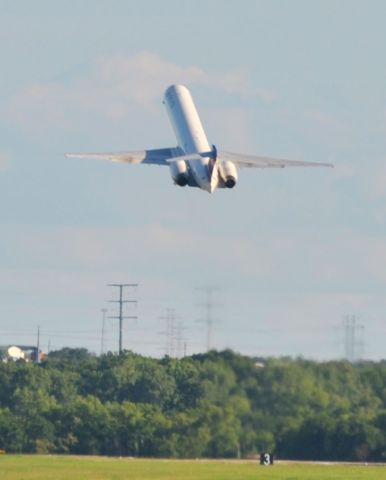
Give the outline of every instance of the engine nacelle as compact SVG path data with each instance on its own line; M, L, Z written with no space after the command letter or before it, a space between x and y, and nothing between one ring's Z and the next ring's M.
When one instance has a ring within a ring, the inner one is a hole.
M220 173L221 177L225 184L226 188L232 188L236 185L238 178L237 170L235 165L230 161L224 161L220 163Z
M178 160L176 161L172 161L169 165L171 175L175 183L180 186L186 186L188 183L189 178L189 174L187 166L185 161L183 160Z

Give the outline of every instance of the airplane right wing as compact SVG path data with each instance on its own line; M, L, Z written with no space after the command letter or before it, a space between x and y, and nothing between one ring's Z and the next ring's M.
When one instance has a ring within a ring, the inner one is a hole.
M333 167L333 164L329 163L314 162L297 160L289 160L273 158L262 156L256 156L227 152L219 152L218 156L221 161L230 161L241 168L273 168L296 167Z
M177 146L174 148L152 149L151 150L110 153L109 152L103 153L66 153L65 156L69 158L79 158L103 160L107 160L120 163L139 164L139 163L161 165L168 165L167 160L179 154L179 150Z

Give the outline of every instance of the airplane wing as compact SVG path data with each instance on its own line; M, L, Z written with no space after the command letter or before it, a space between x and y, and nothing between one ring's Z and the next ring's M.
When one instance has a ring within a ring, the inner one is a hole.
M279 159L262 156L245 155L231 152L219 152L218 157L220 161L230 161L241 168L273 168L296 167L333 167L333 164L329 163L313 162L294 160Z
M78 158L107 160L120 163L139 164L139 163L161 165L168 165L167 159L169 159L177 155L179 151L178 148L168 148L137 151L110 153L66 153L65 156L69 158Z

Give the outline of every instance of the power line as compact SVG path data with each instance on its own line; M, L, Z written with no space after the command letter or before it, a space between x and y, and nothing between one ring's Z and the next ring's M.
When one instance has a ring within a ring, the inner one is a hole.
M113 287L119 288L119 300L109 300L110 303L119 303L119 315L115 316L109 316L109 318L115 319L119 319L119 349L118 347L119 354L122 353L123 347L122 349L123 341L122 335L123 325L123 319L137 319L137 316L123 316L123 303L132 303L137 304L137 300L123 300L123 289L130 287L138 287L138 284L108 284L108 286Z

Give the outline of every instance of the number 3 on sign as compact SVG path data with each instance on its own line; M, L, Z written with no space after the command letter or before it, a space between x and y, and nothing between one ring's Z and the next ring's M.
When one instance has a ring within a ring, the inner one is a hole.
M260 464L266 466L272 465L273 463L273 455L270 453L261 453L260 458Z

